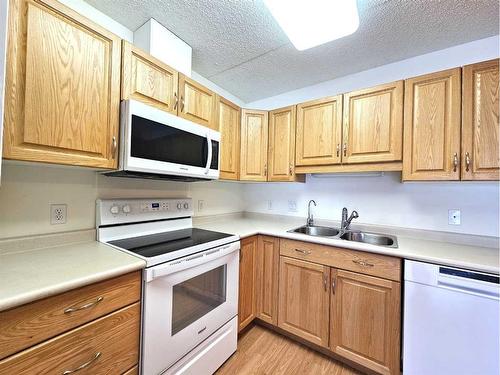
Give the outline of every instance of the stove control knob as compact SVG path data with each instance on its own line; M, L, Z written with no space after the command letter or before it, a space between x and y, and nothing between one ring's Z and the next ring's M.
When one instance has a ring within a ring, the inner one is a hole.
M122 209L123 212L127 214L131 212L131 208L130 205L124 205Z
M116 214L118 214L120 210L119 206L115 205L112 205L110 209L110 212L115 215Z
M182 203L178 203L177 205L177 209L181 210L182 208Z
M184 203L183 207L185 207L183 208L187 210L189 207L189 205L186 201L186 203Z

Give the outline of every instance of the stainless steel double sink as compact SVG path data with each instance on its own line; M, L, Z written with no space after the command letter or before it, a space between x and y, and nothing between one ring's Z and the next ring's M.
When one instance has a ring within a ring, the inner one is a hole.
M370 244L380 246L394 248L398 248L397 238L394 236L376 233L352 230L348 230L342 233L339 228L311 225L306 225L295 229L289 230L290 233L296 233L319 237L331 238Z

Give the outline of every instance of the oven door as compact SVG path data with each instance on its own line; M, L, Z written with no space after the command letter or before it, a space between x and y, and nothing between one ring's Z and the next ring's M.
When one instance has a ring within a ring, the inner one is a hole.
M211 249L202 254L196 254L184 259L162 264L145 270L143 304L143 326L141 359L143 375L156 375L170 367L218 329L237 315L239 241L217 249Z
M122 122L121 144L122 148L120 157L121 169L128 171L165 175L184 176L198 178L215 179L219 177L219 153L220 133L213 130L139 102L132 100L127 100L122 102L121 116Z

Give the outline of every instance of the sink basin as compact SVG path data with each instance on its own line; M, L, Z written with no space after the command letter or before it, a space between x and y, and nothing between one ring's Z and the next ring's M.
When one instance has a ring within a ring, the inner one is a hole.
M358 242L371 244L380 246L391 247L397 247L397 241L396 237L381 234L365 232L357 231L348 231L340 237L345 240Z
M299 233L313 236L332 237L336 236L340 233L339 229L334 228L330 227L316 226L304 226L288 231L294 233Z

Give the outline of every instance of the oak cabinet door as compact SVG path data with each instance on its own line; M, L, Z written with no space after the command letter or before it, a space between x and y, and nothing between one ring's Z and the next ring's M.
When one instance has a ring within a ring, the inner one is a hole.
M392 83L344 94L343 105L344 118L342 163L364 163L398 161L402 160L403 112L403 80Z
M11 159L107 168L117 167L117 148L119 121L121 40L116 36L54 0L10 0L6 80L4 158Z
M330 345L331 350L341 356L375 371L381 374L399 374L400 344L400 283L379 278L341 270L332 269L331 278L332 289L331 308Z
M280 258L279 299L278 326L287 331L320 346L328 347L329 333L329 316L330 268L322 265L281 256Z
M182 74L179 74L179 91L180 99L178 113L179 116L207 127L218 131L217 104L216 94L200 84Z
M228 180L239 180L240 162L240 131L241 111L239 107L222 97L218 97L219 108L218 111L219 120L218 122L221 135L220 150L220 178Z
M269 170L268 181L296 181L297 179L294 171L295 159L295 139L296 117L296 106L291 106L269 112L269 139L268 160Z
M178 98L177 94L178 84L178 72L172 68L128 42L123 41L122 52L122 99L134 99L145 103L174 114L177 114Z
M499 59L469 65L463 68L462 139L462 162L461 166L462 180L496 180L500 179L499 134Z
M278 309L279 254L279 238L266 236L259 236L256 257L257 287L256 289L257 295L257 317L271 324L277 325Z
M248 110L242 110L241 129L241 157L240 180L257 181L267 181L267 160L268 138L268 111Z
M342 96L341 95L299 104L297 106L296 154L295 162L297 166L318 165L339 164L341 160L342 124Z
M403 180L458 180L460 171L459 163L460 153L460 122L461 100L461 68L457 68L405 80L404 156L403 161Z
M241 240L239 271L239 289L238 312L239 332L255 319L256 309L256 295L255 291L256 283L256 266L257 236L253 236Z

